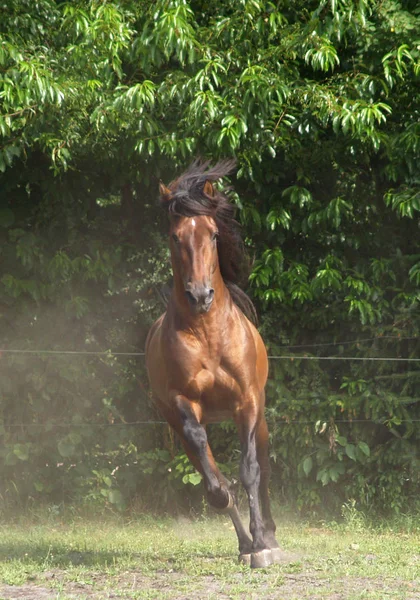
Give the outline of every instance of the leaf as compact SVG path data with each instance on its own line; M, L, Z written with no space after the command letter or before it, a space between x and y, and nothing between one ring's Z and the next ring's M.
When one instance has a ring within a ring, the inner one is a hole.
M352 444L347 444L345 447L345 451L348 457L353 460L356 461L356 447Z
M368 445L364 442L360 441L362 442L358 442L358 447L366 456L370 456L370 449Z
M193 472L195 473L187 473L183 476L182 481L185 484L190 483L195 486L199 484L200 483L202 479L202 475L197 472ZM184 469L183 465L182 467L182 471Z
M122 495L120 491L116 489L112 489L107 492L107 496L110 503L118 506L122 506L124 502L123 496Z
M201 474L197 472L198 473L193 473L189 475L189 483L190 483L195 486L199 484L200 483L202 479L202 475Z
M313 467L313 461L311 456L307 456L303 462L302 467L305 474L307 476L309 475Z
M65 438L58 443L58 450L61 456L64 458L70 457L74 453L75 449L75 446Z
M13 450L14 455L20 460L24 461L28 460L29 456L29 450L27 445L25 444L15 444Z

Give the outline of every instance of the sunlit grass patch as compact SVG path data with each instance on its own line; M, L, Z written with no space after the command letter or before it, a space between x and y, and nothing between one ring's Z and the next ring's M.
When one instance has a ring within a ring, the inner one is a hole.
M164 599L179 598L274 598L285 597L289 600L311 598L381 599L409 600L419 598L420 543L417 531L393 531L389 528L353 528L348 525L314 525L286 522L279 523L278 538L284 550L284 562L265 569L253 570L238 564L236 538L226 517L220 516L210 519L188 520L140 518L127 522L120 518L108 518L100 520L75 519L69 522L57 520L32 525L24 521L0 525L0 598L5 597L1 585L17 586L30 585L51 589L54 599L63 600L75 595L78 599L97 600L110 597L131 599L154 598Z

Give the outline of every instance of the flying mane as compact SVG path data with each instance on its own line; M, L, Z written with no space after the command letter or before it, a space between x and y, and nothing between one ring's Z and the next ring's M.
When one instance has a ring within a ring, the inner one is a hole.
M214 182L230 173L236 165L236 160L223 160L211 167L208 161L196 161L178 178L169 184L168 188L169 194L161 197L161 202L172 217L183 216L190 217L202 215L211 216L215 221L219 230L218 245L218 253L220 270L224 281L235 303L255 325L257 319L255 308L252 302L245 292L239 286L246 280L248 273L246 256L240 233L240 226L234 218L235 208L228 200L226 195L214 188L214 194L210 195L204 191L206 182Z

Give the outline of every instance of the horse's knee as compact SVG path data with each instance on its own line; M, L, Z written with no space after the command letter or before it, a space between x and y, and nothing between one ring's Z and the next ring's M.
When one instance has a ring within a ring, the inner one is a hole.
M200 458L206 450L207 446L207 435L205 429L198 421L188 406L180 406L179 410L182 426L182 434L189 447Z
M183 438L188 447L197 457L201 464L203 472L207 498L210 505L219 510L230 508L233 504L233 499L224 481L218 477L209 463L208 452L208 441L205 428L200 424L188 406L180 404L179 409L182 425L182 432Z
M185 421L183 428L183 432L185 439L189 445L196 455L200 457L202 453L206 451L207 445L207 435L205 429L197 421L192 419L189 419Z

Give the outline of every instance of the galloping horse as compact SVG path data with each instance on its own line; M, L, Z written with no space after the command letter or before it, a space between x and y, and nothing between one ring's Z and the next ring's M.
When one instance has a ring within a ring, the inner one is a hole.
M166 311L153 325L146 344L146 361L152 390L160 412L179 436L191 462L202 475L209 503L217 509L227 512L233 521L239 544L239 560L254 567L264 567L280 560L280 550L275 537L276 528L271 514L268 490L269 470L268 445L268 430L264 414L265 396L264 391L268 370L267 353L263 342L253 322L255 310L248 296L236 285L244 262L244 251L237 224L233 218L234 208L212 183L230 172L234 166L234 161L222 161L210 168L209 163L196 162L183 174L168 186L160 185L160 198L170 217L169 238L174 284ZM243 526L229 484L218 468L208 443L205 424L221 421L233 417L238 429L241 447L240 477L249 501L251 541Z

